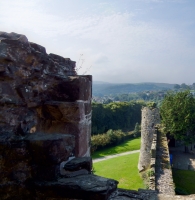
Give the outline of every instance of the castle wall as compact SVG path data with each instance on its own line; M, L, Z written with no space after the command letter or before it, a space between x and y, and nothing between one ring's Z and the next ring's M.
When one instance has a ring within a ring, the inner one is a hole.
M45 48L37 44L28 41L27 37L21 34L0 32L0 199L30 199L29 196L33 191L29 190L29 185L33 184L35 180L43 181L51 181L60 176L60 170L61 163L68 160L70 156L82 157L90 155L91 117L91 95L92 77L88 75L84 76L77 76L75 69L75 62L54 54L47 54Z
M151 109L147 107L145 107L142 109L142 113L141 130L141 142L140 155L138 165L138 169L139 171L143 171L149 168L150 164L151 156L151 149L153 138L153 137L155 130L155 125L159 123L160 123L160 118L159 111L157 108Z
M151 155L150 166L149 171L150 169L149 180L149 189L152 190L156 190L156 171L157 165L156 161L157 145L157 135L158 131L156 128L153 136L153 139L151 147Z
M156 165L155 169L156 183L156 189L160 194L173 195L171 196L175 195L175 186L173 182L172 171L170 163L169 152L168 144L166 135L160 132L158 132L157 140L156 157Z
M141 138L141 145L140 156L138 166L140 171L145 171L146 169L149 177L149 189L157 191L160 194L164 194L172 196L176 195L175 194L174 189L175 189L173 181L171 166L170 167L169 152L168 145L166 137L162 133L158 131L157 127L154 126L160 122L159 110L155 109L143 108L142 111Z

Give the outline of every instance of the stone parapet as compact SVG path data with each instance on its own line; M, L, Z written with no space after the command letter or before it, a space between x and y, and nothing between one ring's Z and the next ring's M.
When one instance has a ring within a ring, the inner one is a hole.
M157 133L157 129L156 128L153 136L153 139L151 149L151 157L149 173L149 189L152 190L156 190L156 157L157 141L157 137L158 137Z
M86 175L81 175L71 178L61 178L56 181L52 182L36 182L35 185L36 194L39 200L51 198L60 199L66 198L69 199L101 200L107 200L112 192L116 190L118 182L114 180L101 177L90 174Z
M172 175L172 171L170 163L169 152L169 150L166 136L164 135L162 134L164 133L159 132L157 142L156 164L156 190L160 193L172 195L175 195L175 188Z

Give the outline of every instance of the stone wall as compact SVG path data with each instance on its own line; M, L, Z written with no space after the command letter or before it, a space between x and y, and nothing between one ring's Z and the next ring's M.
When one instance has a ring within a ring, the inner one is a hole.
M73 154L76 156L90 155L89 142L90 144L91 118L91 90L92 76L76 76L75 67L75 62L57 55L53 54L47 54L45 48L37 44L28 41L26 36L14 33L10 33L0 32L0 108L0 127L1 135L5 133L8 135L20 138L22 137L26 137L31 134L51 134L56 133L65 134L69 134L75 137L75 148Z
M163 133L159 132L158 132L157 136L157 140L156 159L156 168L155 172L156 184L156 190L161 194L171 195L174 196L175 194L175 186L173 181L171 165L170 164L169 151L167 139L165 135Z
M151 156L150 165L149 172L150 170L149 179L149 189L152 190L156 190L156 159L157 143L157 130L156 128L153 136L153 139L151 147Z
M153 124L159 122L159 114L157 109L153 114L149 108L144 108L142 111L142 136L145 140L141 140L141 149L140 153L141 155L145 149L148 151L142 155L147 155L147 159L143 159L144 163L150 162L149 166L146 169L149 176L149 187L150 191L157 191L156 196L153 192L153 199L165 200L170 199L178 199L191 200L195 199L195 195L191 195L183 196L175 195L175 190L174 192L175 186L173 180L172 173L169 156L169 151L168 144L166 136L162 133L156 128L152 128ZM158 117L155 120L154 117ZM142 158L140 154L140 160ZM145 191L147 194L146 190Z
M160 123L160 114L158 108L152 109L146 107L142 109L142 113L141 136L141 147L138 168L141 171L147 170L149 177L149 189L158 191L158 193L173 195L175 194L171 168L169 158L169 151L166 136L159 132L156 125Z
M175 195L175 191L174 193L175 187L173 181L172 172L169 157L169 152L167 140L166 136L165 136L160 132L156 129L154 134L153 139L151 150L151 158L150 167L148 171L150 172L149 175L150 182L149 183L149 189L158 191L159 194Z
M147 107L145 107L142 109L142 113L141 130L141 142L140 155L138 164L138 168L140 172L145 170L149 168L150 167L151 155L151 150L154 132L155 132L155 125L159 123L160 123L160 118L159 111L157 108L151 109Z
M75 69L75 62L54 54L47 54L45 48L37 44L28 41L27 37L21 34L0 32L0 199L30 199L31 194L35 195L35 190L29 185L33 185L36 181L52 181L57 179L61 174L62 163L68 160L70 156L77 157L90 156L91 117L91 94L92 76L77 76Z
M150 194L150 190L151 191L155 191L157 193L151 193L153 195L149 199L167 200L168 199L173 200L171 199L191 200L195 200L195 195L188 195L184 196L180 195L175 195L175 188L173 180L169 157L169 151L168 144L166 136L162 133L158 131L158 128L154 126L160 122L159 109L150 109L146 107L142 109L141 137L141 143L140 156L138 166L139 171L147 171L149 178L149 190L143 190L146 194Z

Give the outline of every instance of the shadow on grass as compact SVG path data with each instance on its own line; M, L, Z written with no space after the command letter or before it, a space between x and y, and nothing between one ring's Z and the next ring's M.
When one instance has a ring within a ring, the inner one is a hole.
M140 148L140 139L141 141L140 137L138 138L136 138L130 139L124 142L113 147L104 148L104 149L97 151L92 154L92 158L94 159L97 158L102 158L106 156L116 154L123 153L128 151L139 150Z
M194 179L195 181L195 171L184 170L176 169L173 168L172 170L173 178L176 188L175 190L176 194L184 195L191 194L195 194Z

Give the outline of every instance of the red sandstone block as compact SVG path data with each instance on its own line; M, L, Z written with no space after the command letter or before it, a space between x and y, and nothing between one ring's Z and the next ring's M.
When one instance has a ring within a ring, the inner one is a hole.
M63 161L67 160L68 158L72 153L74 149L75 145L75 138L73 135L55 134L31 134L26 137L25 140L27 142L29 151L32 157L32 162L38 165L46 166L55 164L59 164Z
M51 100L58 101L74 102L78 100L82 100L86 101L91 100L92 92L91 90L92 86L92 76L88 75L89 76L70 76L66 79L62 79L64 80L59 82L55 85L55 84L50 88L51 92L49 93L50 95Z

